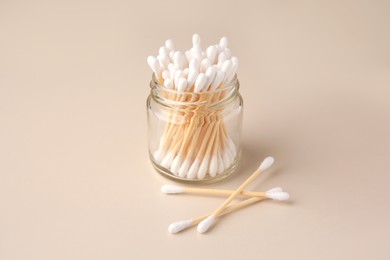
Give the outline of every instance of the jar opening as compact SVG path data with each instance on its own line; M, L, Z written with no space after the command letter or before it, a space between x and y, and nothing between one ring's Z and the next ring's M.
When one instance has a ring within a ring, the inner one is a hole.
M181 92L175 89L169 89L163 86L153 74L152 79L150 83L151 92L150 93L152 98L157 102L162 105L169 107L183 106L190 105L196 105L200 107L214 108L222 106L231 101L238 95L239 91L239 82L236 74L231 81L220 86L214 90L208 91L195 92L191 91L187 91Z

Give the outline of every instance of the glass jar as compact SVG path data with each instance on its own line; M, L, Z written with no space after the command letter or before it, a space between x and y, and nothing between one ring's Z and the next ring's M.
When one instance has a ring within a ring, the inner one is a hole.
M151 91L147 103L149 151L151 161L155 169L163 175L177 181L205 184L221 180L231 175L236 169L241 153L241 133L243 106L243 101L239 91L239 82L236 77L231 81L212 91L198 92L180 92L176 90L168 89L159 84L154 75L150 83Z

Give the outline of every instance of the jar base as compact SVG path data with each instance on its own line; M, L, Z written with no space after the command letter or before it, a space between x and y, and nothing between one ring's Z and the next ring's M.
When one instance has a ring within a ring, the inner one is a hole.
M236 158L229 168L225 169L225 171L221 174L214 177L208 175L203 179L189 179L178 176L174 174L169 170L162 166L157 162L154 159L153 155L149 153L149 156L153 166L158 173L167 178L171 180L183 183L190 184L202 185L206 184L210 184L218 182L232 176L236 174L236 170L241 157L241 152L239 152L236 157Z

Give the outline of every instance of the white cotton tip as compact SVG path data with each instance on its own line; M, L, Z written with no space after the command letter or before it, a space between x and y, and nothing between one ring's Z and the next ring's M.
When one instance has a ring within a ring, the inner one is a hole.
M221 52L218 56L218 66L222 67L223 64L226 60L227 62L227 57L225 53L223 52Z
M193 46L195 47L191 48L190 53L191 51L191 56L192 58L202 60L202 50L200 46Z
M191 165L190 161L186 159L182 164L179 170L179 176L183 178L184 177L186 176L188 172Z
M283 201L288 200L290 196L289 195L287 192L266 192L266 197L274 200Z
M206 51L206 55L208 59L209 59L212 64L215 64L217 56L217 48L216 50L215 46L209 46Z
M200 162L198 159L195 159L190 168L188 171L187 176L188 179L195 179L195 178L197 175L198 170Z
M166 39L165 46L169 52L174 51L176 50L175 46L172 40L170 39L168 39L167 41Z
M228 59L232 58L231 57L231 50L229 48L225 48L224 51L225 54Z
M186 52L185 50L185 56L188 63L191 59L192 57L192 56L190 51L188 49Z
M164 80L164 87L168 89L172 89L174 88L174 84L172 79L170 78L168 78Z
M200 165L198 170L197 177L199 179L204 179L207 173L208 169L209 162L210 158L207 156L205 156L202 161Z
M182 193L184 192L184 188L177 186L165 184L161 188L161 192L167 194L175 194Z
M220 70L218 70L214 79L211 83L210 87L210 91L212 91L218 88L219 84L220 85L224 78L224 72Z
M192 58L189 63L189 69L195 71L199 71L200 69L200 60L196 58Z
M183 220L185 221L180 221L173 223L170 226L169 224L168 231L172 234L174 234L179 232L192 226L193 221L191 220Z
M192 37L192 42L193 46L200 46L201 44L201 39L199 35L198 34L194 34Z
M165 80L169 78L170 77L170 73L168 69L164 70L162 72L162 78Z
M226 82L231 82L233 79L237 71L238 67L238 63L233 63L232 61L232 66L228 76L227 77Z
M181 164L181 160L180 156L176 156L173 160L171 164L170 171L171 169L171 171L174 175L178 175Z
M153 159L154 157L155 161L160 162L161 162L161 161L163 158L163 154L160 150L156 150L153 154Z
M233 159L235 158L237 154L237 150L236 146L231 138L229 138L231 137L227 138L227 145L229 150L232 155Z
M175 50L171 50L173 51L170 51L168 56L171 62L173 62L173 58L176 51Z
M185 76L185 78L187 78L189 73L189 68L185 68L183 71Z
M209 169L209 173L211 177L215 177L217 175L218 171L218 156L212 156L211 161L210 159Z
M177 71L176 68L171 68L170 71L170 78L174 80L175 79L176 71Z
M166 55L158 55L157 57L160 67L168 68L166 67L169 65L170 61L168 56Z
M197 78L195 82L195 85L194 92L198 93L199 92L203 89L207 81L207 78L205 74L204 73L200 73Z
M205 74L207 77L207 81L205 85L205 86L204 90L205 89L207 90L210 85L214 80L216 76L218 69L216 65L212 65L214 66L209 67L206 72Z
M171 152L169 152L164 158L161 162L161 165L166 168L170 168L170 166L175 156L175 154Z
M263 171L267 169L272 166L274 162L274 158L270 156L270 157L265 158L260 165L259 168L260 171Z
M231 60L226 60L223 64L221 68L221 69L225 74L225 79L226 79L230 72L233 64L232 64Z
M233 160L232 160L230 155L228 151L229 150L225 148L225 149L222 154L222 156L224 167L225 169L229 168Z
M169 56L169 52L165 46L161 46L159 49L159 55L162 55Z
M207 58L205 58L201 61L200 66L200 72L205 72L211 65L210 59L209 61Z
M147 62L152 70L153 72L157 74L160 69L160 65L156 57L152 56L148 56L147 61Z
M178 85L177 87L179 92L184 92L186 90L187 86L187 80L185 78L181 78L180 80L179 78Z
M182 78L184 78L185 74L184 76L184 71L182 70L177 70L175 73L174 77L174 81L176 88L177 88L179 84L179 80Z
M200 73L196 70L192 70L190 69L189 73L187 79L188 77L187 82L188 86L186 87L191 88L193 86L199 74Z
M218 156L218 169L217 174L220 175L224 172L225 166L224 168L224 164L221 153L219 153Z
M267 191L267 193L279 192L283 192L283 189L280 187L277 187L273 188Z
M208 217L198 224L197 229L198 232L201 233L205 233L215 222L216 218L214 216L210 216Z
M228 47L228 41L227 37L222 37L220 40L219 45L220 45L222 49L224 49Z
M167 67L170 72L172 70L175 69L175 65L173 63L169 63Z
M234 57L231 57L230 61L231 60L234 65L234 63L238 64L239 62L237 57L233 56Z
M185 58L186 60L185 56L182 52L178 51L177 50L174 54L173 59L175 66L180 69L183 69L185 65Z

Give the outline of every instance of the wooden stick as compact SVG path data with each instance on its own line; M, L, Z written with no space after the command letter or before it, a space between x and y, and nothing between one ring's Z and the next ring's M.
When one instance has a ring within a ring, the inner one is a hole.
M181 191L180 193L194 194L209 195L230 195L234 192L236 192L234 190L214 189L191 188L189 188L181 187ZM266 196L266 192L257 192L245 191L241 191L238 195L238 196L255 197L264 197Z

